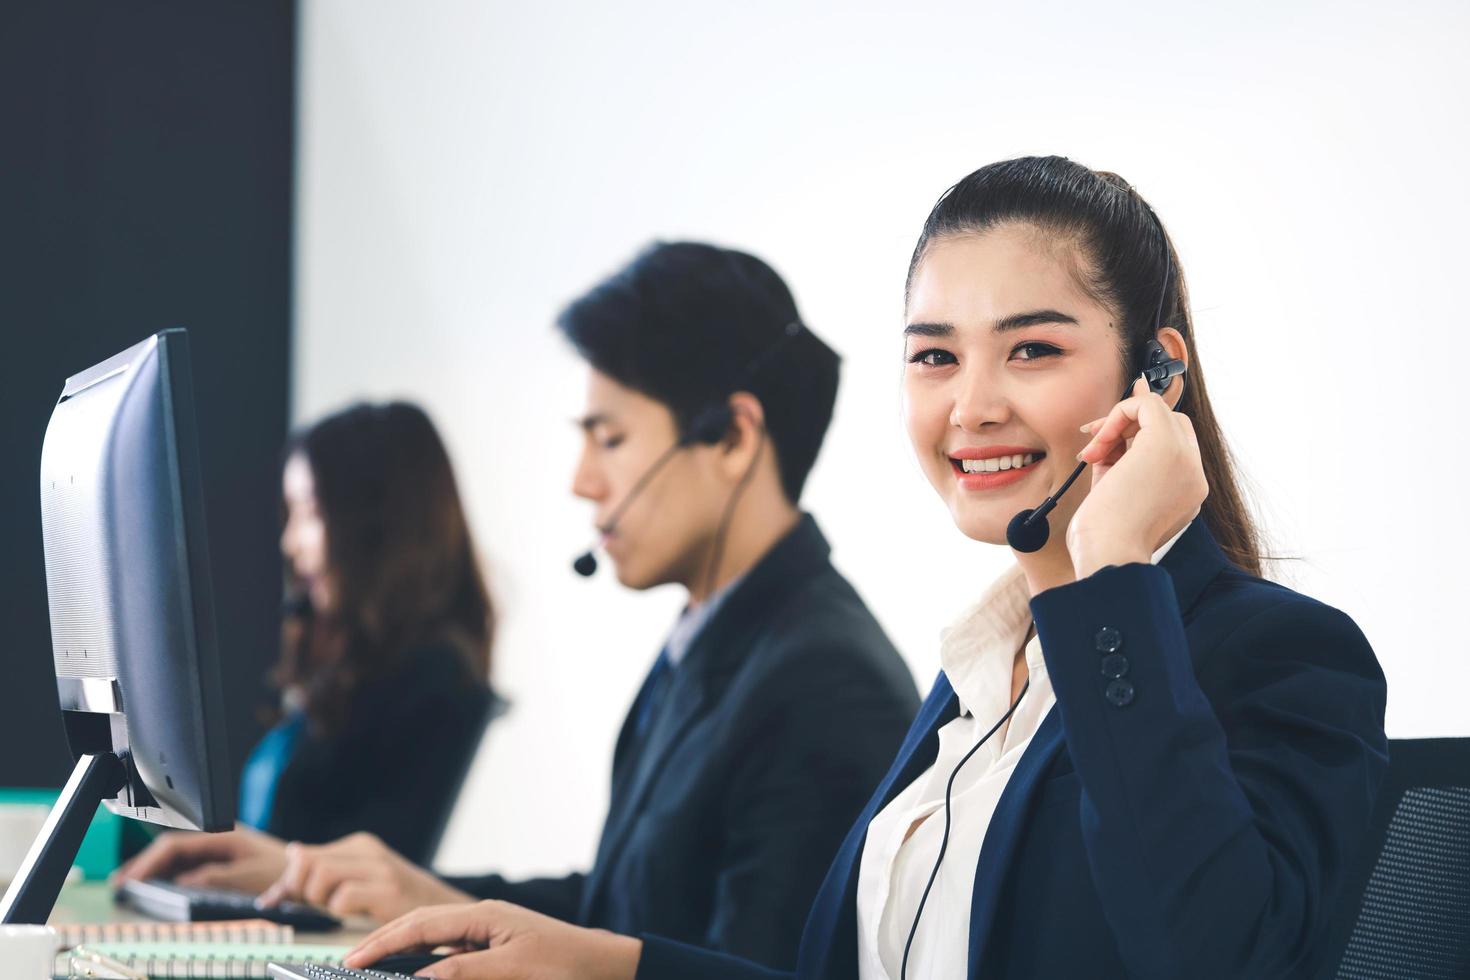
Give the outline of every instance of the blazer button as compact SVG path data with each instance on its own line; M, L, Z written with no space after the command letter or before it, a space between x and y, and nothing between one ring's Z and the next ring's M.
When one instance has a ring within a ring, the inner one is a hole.
M1135 690L1131 682L1124 679L1114 679L1106 688L1105 695L1108 701L1115 706L1121 708L1126 706L1134 700Z
M1121 633L1117 628L1106 626L1097 631L1095 638L1095 647L1098 652L1105 654L1115 653L1122 647L1122 638Z
M1101 662L1101 672L1104 677L1111 679L1117 679L1122 678L1128 673L1130 666L1128 659L1121 654L1115 654L1106 655Z

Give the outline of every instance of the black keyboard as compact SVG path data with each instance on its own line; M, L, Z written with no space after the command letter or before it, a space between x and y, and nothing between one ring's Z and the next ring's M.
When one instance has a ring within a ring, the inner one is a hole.
M411 975L399 973L392 973L375 970L356 970L339 967L324 966L309 964L271 964L268 969L271 980L401 980L411 980Z
M305 932L326 932L341 928L341 921L316 907L294 902L284 902L272 907L256 906L254 895L230 890L187 887L161 880L125 881L117 890L116 899L151 917L165 921L182 922L214 921L259 918L289 926Z
M311 964L270 964L269 975L272 980L396 980L410 977L415 972L443 958L436 954L396 954L385 958L371 968L359 970Z

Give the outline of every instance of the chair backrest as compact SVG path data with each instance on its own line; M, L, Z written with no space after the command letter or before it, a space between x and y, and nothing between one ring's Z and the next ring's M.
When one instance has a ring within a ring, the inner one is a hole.
M1330 977L1347 980L1460 980L1470 977L1470 738L1389 740L1390 768L1382 786L1365 847L1347 882L1334 921Z
M469 742L460 761L457 788L453 794L447 799L423 854L416 862L426 867L433 868L448 828L455 812L460 808L469 774L478 756L484 749L484 744L491 723L509 711L511 704L492 689L485 711L483 726L480 730L480 738Z

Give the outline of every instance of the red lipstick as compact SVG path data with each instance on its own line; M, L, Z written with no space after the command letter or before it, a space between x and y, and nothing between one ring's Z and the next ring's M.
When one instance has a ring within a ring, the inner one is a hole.
M1036 471L1046 453L1031 447L1005 445L959 447L949 454L949 459L959 487L964 490L974 491L991 490L1007 487L1020 482ZM1015 456L1033 456L1033 460L1028 464L994 471L980 472L964 472L963 460L984 460Z

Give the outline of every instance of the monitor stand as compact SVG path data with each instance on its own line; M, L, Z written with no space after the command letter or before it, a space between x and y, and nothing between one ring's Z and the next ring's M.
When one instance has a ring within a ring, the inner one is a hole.
M115 754L108 752L82 756L0 904L0 922L7 924L46 924L85 835L100 803L117 795L126 784L127 772L125 763Z

